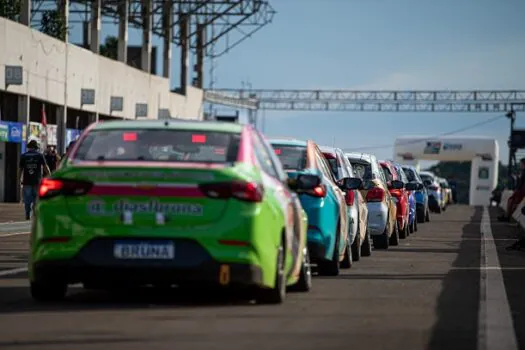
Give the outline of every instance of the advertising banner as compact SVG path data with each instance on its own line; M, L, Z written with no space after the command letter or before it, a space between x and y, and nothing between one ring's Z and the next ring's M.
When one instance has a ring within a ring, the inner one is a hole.
M0 142L6 142L21 143L23 139L23 124L16 122L0 121Z
M8 129L9 131L7 123L0 121L0 142L8 142L8 133L9 135Z

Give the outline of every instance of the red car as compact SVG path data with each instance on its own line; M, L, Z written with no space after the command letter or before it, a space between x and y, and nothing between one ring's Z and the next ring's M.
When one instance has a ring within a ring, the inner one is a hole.
M398 189L391 189L391 183L393 180L402 181L401 176L397 173L396 169L390 161L381 161L380 164L386 177L389 190L390 193L396 202L397 212L397 220L399 232L399 238L406 238L409 234L409 192L406 188Z

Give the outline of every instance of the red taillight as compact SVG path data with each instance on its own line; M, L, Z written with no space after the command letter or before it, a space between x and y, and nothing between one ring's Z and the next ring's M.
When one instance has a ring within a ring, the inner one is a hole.
M81 181L62 179L58 179L44 178L41 182L39 189L38 194L41 199L53 197L59 195L70 195L68 196L81 195L85 194L92 188L92 183L85 181Z
M355 198L355 194L354 191L347 191L346 193L345 200L347 205L349 206L353 206Z
M319 185L311 190L305 191L300 193L304 193L311 196L318 197L325 197L327 193L326 188L324 185Z
M367 202L382 202L384 199L385 194L384 190L379 187L376 187L369 190L368 191L366 197Z
M428 190L437 191L440 189L436 186L432 185L428 187L430 189Z
M204 194L210 198L221 199L235 198L239 200L251 202L259 202L263 200L264 191L263 186L252 182L225 182L223 183L217 183L201 184L199 187Z
M399 189L392 189L394 190L390 190L391 195L393 195L395 197L401 197L402 195L402 191Z

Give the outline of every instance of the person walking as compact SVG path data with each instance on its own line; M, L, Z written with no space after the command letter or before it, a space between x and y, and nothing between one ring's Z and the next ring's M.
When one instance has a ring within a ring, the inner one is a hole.
M27 146L28 151L21 155L19 167L20 171L19 177L22 188L23 197L26 220L30 220L33 206L37 198L38 186L41 180L43 174L45 177L51 173L43 154L38 151L39 147L37 141L31 140Z
M48 146L48 148L44 156L47 164L51 172L54 172L57 168L58 165L60 161L60 158L56 151L55 147L53 146Z

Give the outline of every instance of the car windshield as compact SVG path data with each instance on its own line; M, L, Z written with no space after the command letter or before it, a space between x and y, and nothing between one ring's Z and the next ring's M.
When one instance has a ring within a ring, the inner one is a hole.
M333 174L335 178L338 178L339 174L338 173L338 166L337 159L330 157L326 157L327 160L331 168Z
M94 130L82 141L74 159L91 161L96 160L125 161L158 161L181 162L196 162L217 163L234 162L237 158L240 138L239 134L220 132L187 130L139 129L134 130L126 129L113 130Z
M370 164L366 162L349 159L350 162L354 171L355 175L363 180L371 180L372 178L372 168Z
M306 168L307 159L306 152L306 147L299 146L277 145L271 145L274 149L275 153L279 158L285 170L302 170Z
M412 182L413 181L418 181L417 177L416 177L415 173L412 169L408 168L403 168L403 170L408 179L408 181Z

